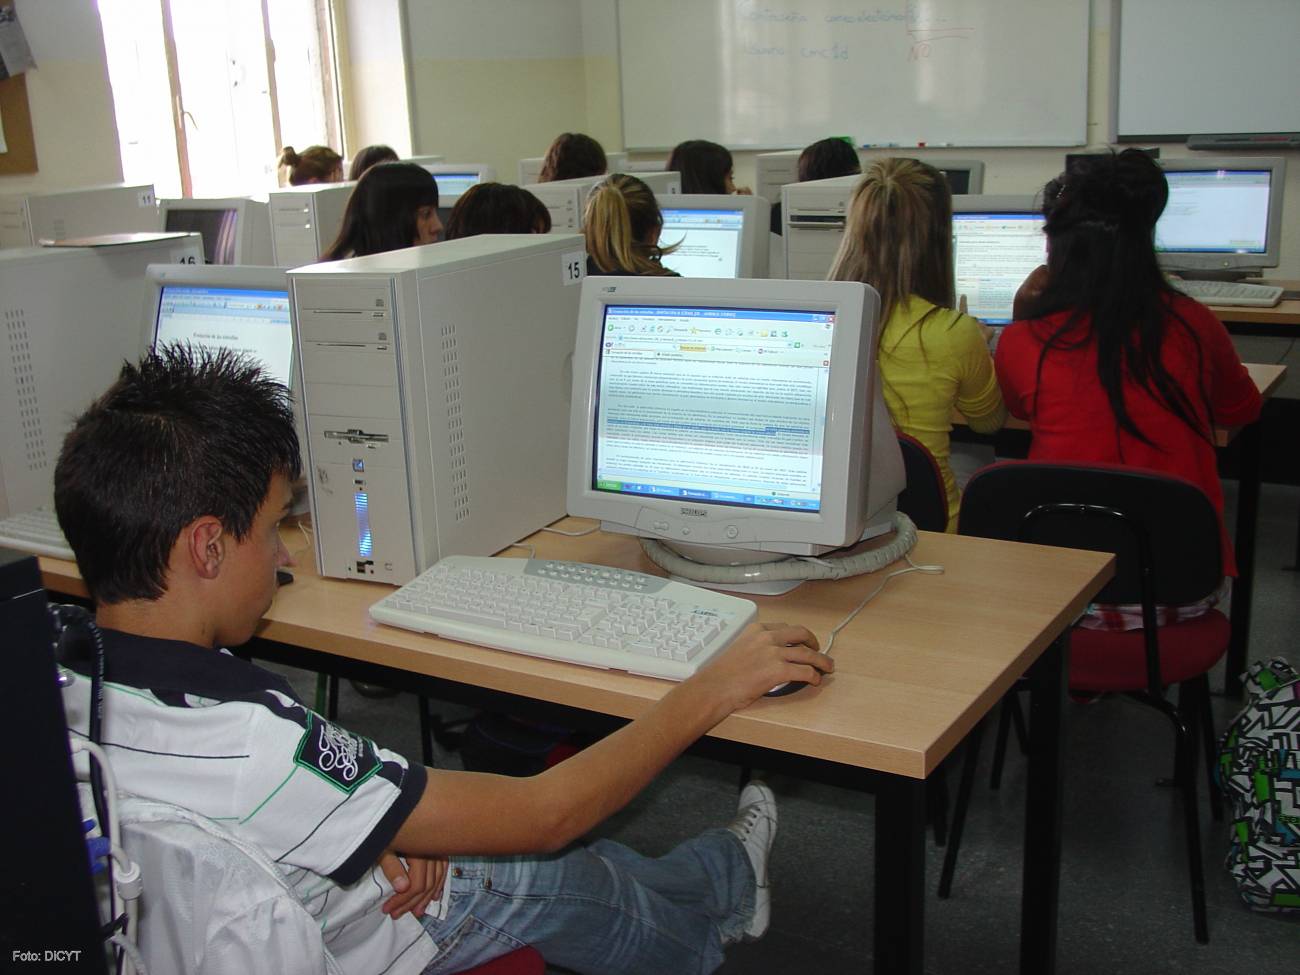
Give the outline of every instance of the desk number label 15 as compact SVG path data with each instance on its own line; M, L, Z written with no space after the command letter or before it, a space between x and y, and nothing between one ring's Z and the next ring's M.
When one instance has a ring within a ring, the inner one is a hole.
M585 276L587 256L586 251L575 251L563 254L561 258L562 270L562 281L566 286L580 283Z

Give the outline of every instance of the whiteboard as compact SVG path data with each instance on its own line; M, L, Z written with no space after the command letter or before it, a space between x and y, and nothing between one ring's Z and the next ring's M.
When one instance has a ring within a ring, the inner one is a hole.
M1123 0L1120 13L1116 127L1119 137L1137 137L1300 132L1300 1L1283 0Z
M618 0L618 27L624 145L634 149L663 149L689 138L702 138L745 149L800 147L826 136L851 136L859 145L1050 146L1082 145L1086 137L1089 0L875 0L804 0L790 4L772 0Z

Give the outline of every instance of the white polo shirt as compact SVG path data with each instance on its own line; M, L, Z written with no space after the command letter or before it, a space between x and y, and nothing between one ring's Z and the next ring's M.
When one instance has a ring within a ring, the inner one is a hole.
M324 941L346 972L419 973L437 953L432 940L409 914L393 922L379 908L392 889L376 863L422 795L426 781L425 768L325 720L304 706L284 679L227 653L176 641L145 638L105 629L104 717L101 738L122 791L187 808L212 820L264 851L281 869L310 912L321 920ZM71 732L87 735L91 684L87 669L64 689L64 704ZM85 755L78 754L78 775L86 777Z

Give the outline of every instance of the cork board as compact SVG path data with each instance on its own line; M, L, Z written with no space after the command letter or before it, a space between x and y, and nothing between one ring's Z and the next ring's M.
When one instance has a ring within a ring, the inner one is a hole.
M37 171L37 162L25 76L20 74L0 81L0 121L8 151L0 154L0 175L29 174Z

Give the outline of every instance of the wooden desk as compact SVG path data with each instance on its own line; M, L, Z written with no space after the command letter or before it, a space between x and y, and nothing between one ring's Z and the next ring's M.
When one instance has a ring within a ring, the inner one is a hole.
M876 971L922 973L925 845L925 778L1026 670L1033 683L1020 970L1037 975L1054 970L1060 840L1062 716L1066 669L1061 634L1114 573L1112 556L923 532L912 557L946 566L943 576L912 574L895 579L835 640L836 673L822 685L784 698L765 699L719 724L710 737L741 744L755 763L794 756L802 765L877 793L875 933ZM635 717L666 691L661 681L535 659L381 626L368 619L367 607L390 590L380 584L322 579L311 568L310 552L302 551L294 585L282 589L258 633L264 638L420 674L615 716ZM833 582L809 582L784 597L756 597L761 620L793 620L810 626L822 639L879 580L875 575ZM629 537L602 533L576 539L547 533L532 537L538 557L582 560L660 574ZM49 589L85 595L74 564L42 557L43 580ZM291 552L305 549L301 535L293 534Z

